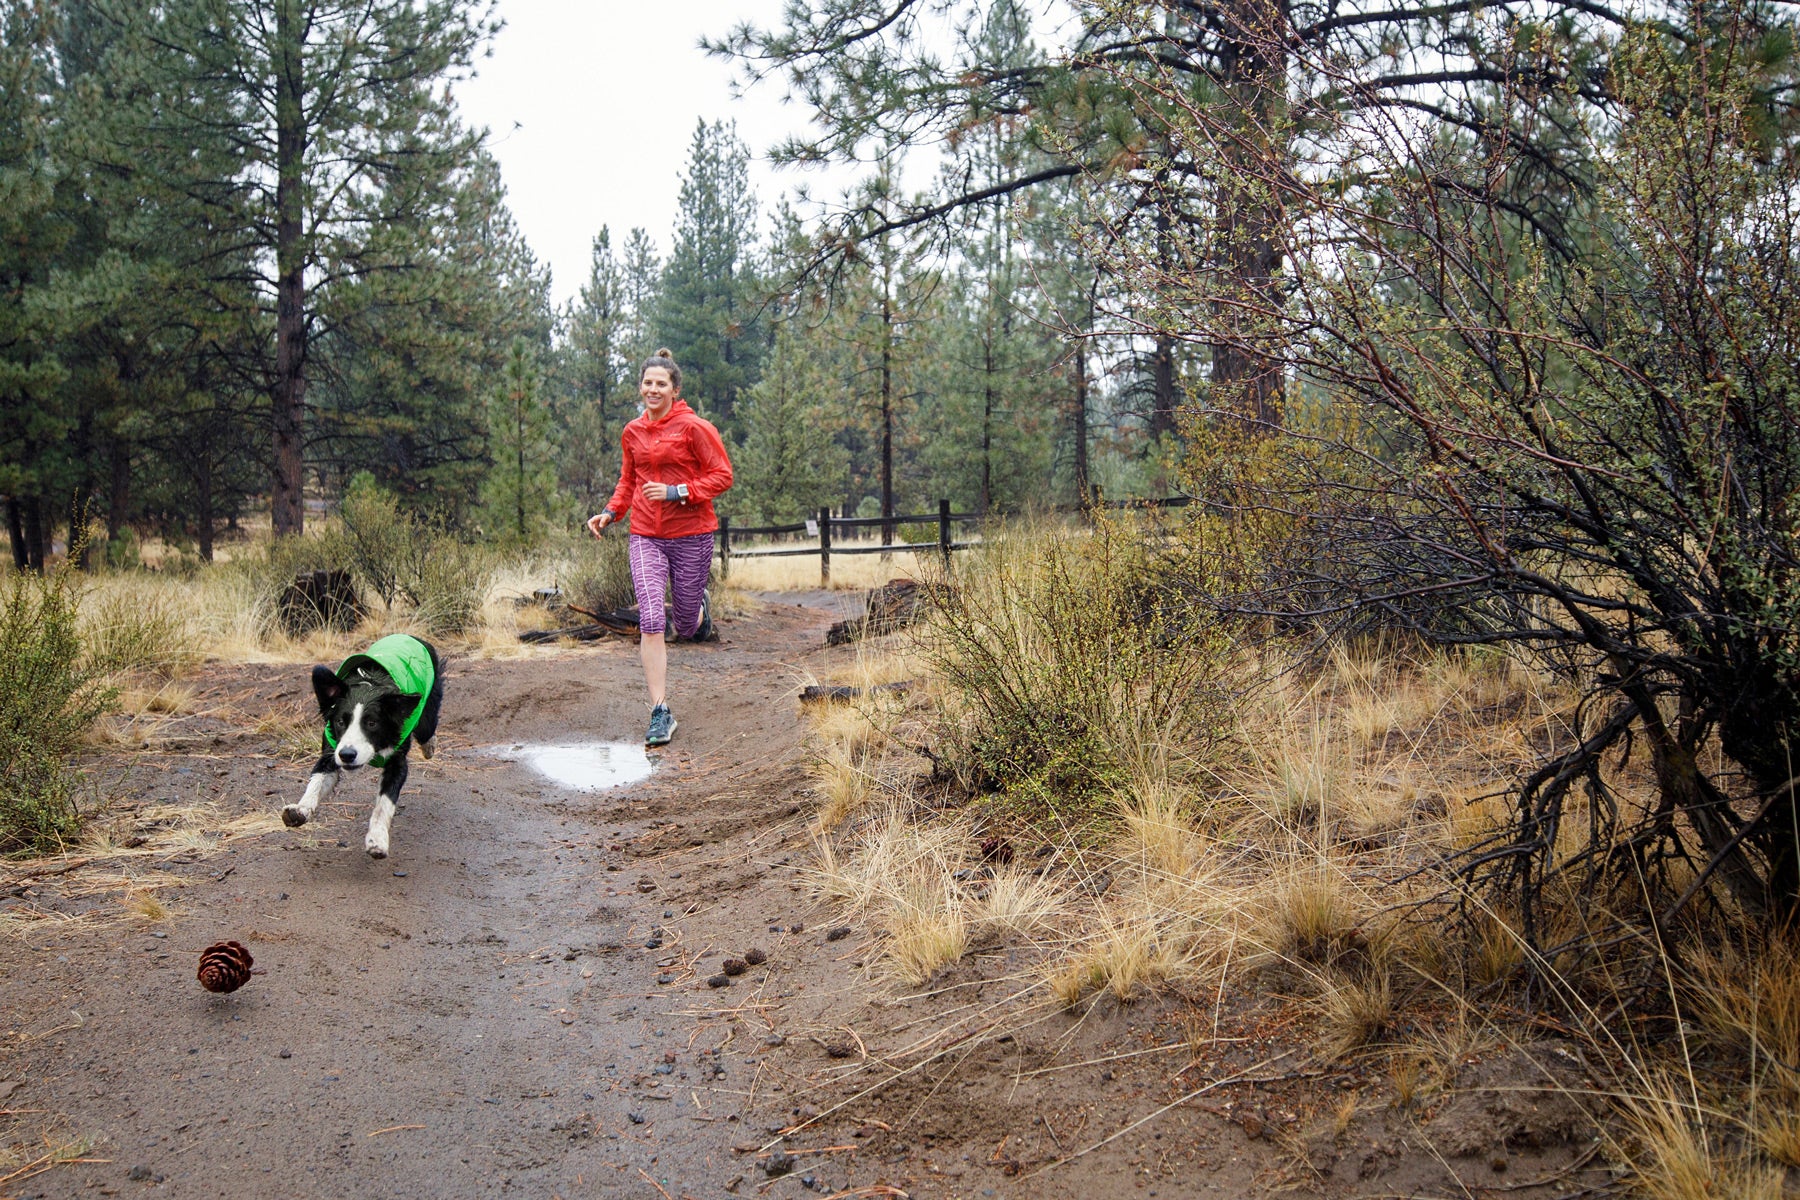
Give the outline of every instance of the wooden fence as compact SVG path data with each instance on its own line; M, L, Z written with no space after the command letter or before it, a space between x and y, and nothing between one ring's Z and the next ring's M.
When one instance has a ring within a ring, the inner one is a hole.
M952 513L949 499L939 499L937 512L861 518L833 516L829 508L821 508L817 517L779 525L734 527L729 517L721 517L714 543L722 577L728 578L732 559L810 555L820 556L821 586L829 586L832 555L938 551L947 567L952 553L980 543L976 540L956 540L952 534L953 524L980 524L1005 514ZM1099 509L1116 510L1135 508L1175 508L1188 506L1193 498L1185 496L1147 499L1104 501L1096 485L1090 505L1051 509L1090 516ZM743 549L734 548L734 539L784 536L802 534L818 540L809 544L765 546ZM936 523L936 542L894 542L895 527ZM859 529L881 529L883 538L879 544L834 545L833 534Z

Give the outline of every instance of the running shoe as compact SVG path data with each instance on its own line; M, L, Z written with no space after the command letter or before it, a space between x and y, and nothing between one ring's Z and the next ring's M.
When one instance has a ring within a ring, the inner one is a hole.
M698 642L712 641L715 635L712 620L710 614L710 596L709 591L703 590L701 599L699 623L692 640Z
M666 704L659 704L653 708L645 741L647 746L661 746L669 743L678 724L672 713Z

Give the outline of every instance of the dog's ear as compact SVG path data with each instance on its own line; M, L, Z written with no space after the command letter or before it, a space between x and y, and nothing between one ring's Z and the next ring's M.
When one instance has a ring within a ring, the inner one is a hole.
M348 691L347 685L329 668L319 664L312 669L312 681L321 711L328 714Z

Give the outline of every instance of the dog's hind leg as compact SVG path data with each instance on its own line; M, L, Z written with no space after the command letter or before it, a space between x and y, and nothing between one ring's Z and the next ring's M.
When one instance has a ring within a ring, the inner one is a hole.
M306 824L314 815L319 805L331 792L338 778L339 768L331 751L327 748L315 764L302 797L298 803L285 806L282 811L283 823L290 827L298 827Z
M365 840L365 849L371 858L382 859L388 856L390 844L390 829L400 791L408 776L407 758L403 753L389 759L383 770L381 788L371 815L369 827Z
M434 741L439 722L444 688L444 680L442 664L435 650L428 645L427 650L433 663L434 681L413 736L424 758L430 760L434 753Z

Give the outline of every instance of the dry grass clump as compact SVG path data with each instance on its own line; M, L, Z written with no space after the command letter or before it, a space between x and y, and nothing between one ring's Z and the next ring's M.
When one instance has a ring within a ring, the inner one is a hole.
M749 592L768 591L804 591L823 587L844 591L865 590L883 585L895 578L918 578L922 559L935 559L935 553L898 550L885 558L878 554L834 555L831 564L831 577L828 583L821 581L820 563L817 556L733 557L729 566L729 574L723 581L733 588ZM877 544L872 541L852 542L834 539L834 546Z
M1254 937L1267 953L1290 965L1328 966L1366 949L1366 939L1361 931L1359 907L1340 870L1327 860L1297 865L1273 875L1263 890Z
M974 911L977 928L999 939L1010 935L1032 938L1053 928L1064 912L1059 889L1051 877L1020 867L1014 866L998 868L986 882L986 893Z
M1800 1167L1800 1112L1789 1105L1764 1101L1758 1104L1755 1125L1756 1144L1763 1154L1789 1168Z
M912 663L902 654L866 644L842 682L860 693L851 701L809 705L806 711L814 751L810 771L821 805L817 820L821 829L830 830L852 816L884 790L884 776L910 771L915 761L906 750L897 751L891 732L907 720L910 702L907 691L882 686L914 677Z
M970 945L970 915L965 901L924 874L914 875L893 894L885 919L885 949L888 961L897 975L908 984L922 985L943 969L960 961Z
M1758 1160L1741 1140L1730 1135L1728 1119L1696 1102L1690 1081L1664 1076L1651 1077L1640 1094L1627 1095L1620 1104L1625 1136L1615 1140L1616 1155L1630 1167L1636 1192L1653 1200L1777 1200L1784 1195L1785 1168Z
M1336 816L1349 784L1347 748L1331 734L1328 724L1315 717L1302 729L1283 727L1267 765L1269 782L1266 793L1266 812L1277 822L1288 827L1323 826Z
M892 804L866 818L843 851L820 830L813 873L822 894L879 931L881 953L892 972L908 984L919 985L960 959L969 947L974 903L953 877L966 839L966 830L948 824L916 828L899 806Z
M811 767L815 793L821 802L817 818L820 829L833 829L869 804L879 793L877 769L865 738L850 737L843 740L825 739Z
M1080 946L1066 962L1051 972L1048 982L1052 995L1065 1006L1075 1006L1089 991L1103 991L1120 1003L1132 1003L1183 967L1187 955L1166 939L1166 932L1150 914L1134 914L1121 918L1103 914L1100 931Z
M1800 947L1792 937L1771 937L1747 947L1723 941L1690 956L1689 1009L1702 1028L1723 1045L1744 1053L1759 1087L1786 1102L1800 1101Z
M241 839L261 836L283 828L276 812L260 805L229 819L218 804L173 802L145 806L139 809L110 812L88 823L74 851L88 859L123 859L160 858L183 851L210 852Z
M1207 841L1194 825L1194 801L1165 780L1148 780L1119 798L1125 833L1122 843L1124 855L1134 859L1144 871L1164 879L1187 880L1202 863L1207 851Z
M127 892L120 904L129 915L150 923L159 923L169 920L174 914L173 905L159 897L154 891L146 889L134 889Z
M1322 1049L1326 1057L1334 1059L1362 1048L1373 1042L1388 1029L1395 1016L1396 1000L1390 974L1383 968L1353 977L1329 979L1322 990L1319 1003L1322 1025Z

